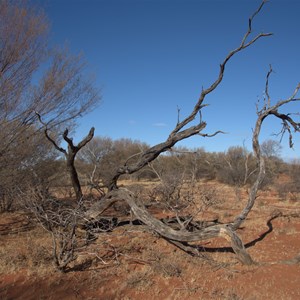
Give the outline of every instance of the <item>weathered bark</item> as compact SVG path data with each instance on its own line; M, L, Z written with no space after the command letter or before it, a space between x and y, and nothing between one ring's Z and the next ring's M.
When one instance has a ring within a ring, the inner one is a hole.
M110 181L108 188L110 190L117 189L117 182L120 176L126 174L132 174L138 171L155 159L162 153L172 148L177 142L181 140L200 133L206 126L206 122L200 122L200 124L191 127L187 129L180 132L175 133L171 133L167 140L165 142L158 144L143 152L140 157L138 161L133 165L127 166L126 164L118 169L115 174Z
M151 229L165 238L176 244L176 242L192 242L204 240L212 238L221 237L231 242L232 247L238 258L243 264L251 264L253 261L247 252L241 240L238 236L232 229L230 225L214 225L192 232L185 230L176 230L157 219L150 214L139 199L135 197L135 195L128 190L122 188L109 192L101 201L97 206L93 206L91 210L86 213L87 218L95 218L117 201L122 200L126 201L131 208L134 215L141 221ZM193 254L197 254L197 251L192 250ZM192 248L187 248L190 253ZM185 249L182 246L180 248Z
M63 134L63 139L67 142L68 146L68 151L63 148L58 146L54 139L49 135L48 130L47 124L42 121L40 114L36 113L39 120L45 128L44 133L46 137L52 144L57 150L64 154L66 158L67 171L68 171L72 185L74 191L76 196L76 199L79 203L83 199L83 195L80 182L79 180L77 171L75 165L75 159L76 155L80 149L84 147L87 143L91 141L94 136L95 127L92 127L89 132L88 135L79 142L77 146L73 144L73 139L68 137L68 129L65 130Z
M75 157L74 153L68 153L67 156L67 170L69 174L74 192L75 192L76 198L78 201L83 198L81 197L83 196L80 182L79 180L77 171L75 167Z
M106 196L92 206L86 213L86 217L89 219L97 219L98 215L99 216L115 203L120 200L118 197L114 198L109 195L111 194L107 194Z
M94 128L93 126L90 130L88 135L76 146L73 144L73 140L72 139L68 137L68 132L67 128L63 134L64 141L65 140L68 144L68 151L64 150L65 151L62 151L65 155L67 162L67 167L71 181L76 197L77 201L81 201L83 197L82 191L81 188L81 184L80 184L77 171L75 167L75 159L76 155L80 149L84 147L89 141L91 141L94 135Z
M229 225L225 225L223 229L222 227L220 231L220 236L224 237L227 240L231 242L231 245L233 250L237 256L237 257L243 264L250 265L254 263L254 262L251 257L247 252L242 241L237 234Z

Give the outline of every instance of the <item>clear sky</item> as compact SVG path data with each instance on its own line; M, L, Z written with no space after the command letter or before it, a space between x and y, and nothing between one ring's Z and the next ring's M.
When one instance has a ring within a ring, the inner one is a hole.
M71 51L75 53L82 51L88 63L88 70L96 76L96 86L102 89L102 102L98 108L80 120L80 125L77 130L77 139L86 134L91 126L96 126L96 135L109 136L114 139L125 137L139 140L152 145L164 141L177 122L177 106L183 119L191 111L203 87L207 87L215 80L219 70L219 65L229 51L237 47L247 29L248 18L260 4L260 0L98 0L36 0L45 10L51 23L50 43L57 44L67 43ZM273 32L274 36L259 40L255 45L234 57L227 67L223 82L216 91L207 97L206 102L209 106L202 111L203 119L209 124L203 133L212 133L218 129L228 133L210 138L194 137L179 144L190 147L203 147L208 151L225 151L229 146L244 145L251 150L251 136L256 117L256 100L263 95L266 74L271 63L276 73L271 76L270 93L274 102L290 96L300 79L300 61L299 57L300 41L300 0L270 0L252 25L254 34L262 32ZM266 123L261 139L276 138L270 134L280 131L280 122L274 119ZM288 150L285 142L282 157L300 157L300 136L295 136L295 151Z

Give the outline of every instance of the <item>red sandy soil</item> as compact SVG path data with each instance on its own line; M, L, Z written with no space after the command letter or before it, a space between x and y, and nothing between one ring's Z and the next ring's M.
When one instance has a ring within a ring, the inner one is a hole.
M65 274L55 271L49 260L42 258L44 254L37 250L39 245L46 245L48 237L42 230L28 225L26 216L19 214L2 214L0 220L0 283L0 299L106 299L229 299L300 299L300 264L289 260L299 255L300 242L300 201L279 201L275 192L261 192L256 204L243 226L238 232L246 246L249 253L257 264L250 266L245 266L238 262L227 241L222 239L208 240L197 244L203 247L203 257L193 257L183 252L160 237L150 232L143 226L124 226L116 228L113 232L100 234L97 240L80 254L72 270ZM242 203L236 203L232 197L214 212L223 220L230 219L235 216L242 207ZM271 217L278 216L266 224ZM28 241L32 244L26 247ZM242 198L246 200L246 193Z

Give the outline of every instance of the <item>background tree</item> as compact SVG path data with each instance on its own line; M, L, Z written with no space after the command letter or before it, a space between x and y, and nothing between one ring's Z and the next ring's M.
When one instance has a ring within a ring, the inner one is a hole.
M77 118L91 110L97 104L100 99L98 90L94 88L92 80L84 75L85 63L80 55L71 55L66 48L54 49L47 46L47 39L49 24L43 12L32 7L24 1L15 1L1 0L0 5L0 130L1 141L0 150L0 165L3 176L12 169L18 172L25 169L28 161L32 160L34 156L38 156L37 152L41 149L42 142L40 138L33 137L41 126L37 122L35 110L41 115L49 130L58 133L62 125L70 122L74 122ZM0 182L1 194L5 194L7 185ZM13 156L15 160L8 160L8 156ZM16 185L12 181L12 186Z
M292 161L281 166L285 167L285 168L282 173L284 174L282 178L284 180L280 180L276 185L276 189L278 193L280 198L283 200L290 200L297 201L299 200L300 186L300 163L299 159L293 159Z
M185 153L183 158L183 162L186 167L187 172L189 172L191 177L196 180L202 179L209 180L215 179L216 175L215 153L211 153L207 152L202 148L198 148L192 150Z
M111 170L110 162L108 158L113 150L113 139L106 137L94 137L82 150L79 154L77 164L78 168L85 178L86 182L89 187L91 192L96 189L100 195L104 194L103 188L105 187L105 175L108 170Z
M23 134L23 139L22 148L16 140L16 145L10 149L7 153L0 158L1 167L0 170L0 188L1 192L0 201L0 211L8 211L16 207L19 190L27 189L28 186L34 186L42 190L47 191L51 185L52 177L54 179L60 167L57 154L50 148L48 143L42 133L38 131L34 128L28 128Z
M251 153L247 151L244 147L236 146L232 146L224 153L219 156L220 162L219 160L217 177L220 181L237 187L241 187L245 185L253 182L256 168L256 162Z
M279 141L269 139L262 142L261 147L262 155L263 155L268 158L279 158L282 148L282 147Z
M266 169L266 174L265 178L263 182L263 186L265 187L269 186L274 182L275 178L279 176L279 174L283 173L284 170L286 170L286 165L280 157L280 155L282 147L279 141L269 139L264 141L261 144L261 152L265 159Z
M134 141L128 138L124 138L116 140L112 140L111 138L103 137L95 137L79 154L79 161L81 161L81 169L83 169L88 179L88 185L94 188L99 188L107 187L111 178L119 166L123 164L131 163L137 160L141 152L145 149L149 147L148 145L139 141ZM137 180L141 175L138 173L134 175ZM126 179L126 174L122 177Z

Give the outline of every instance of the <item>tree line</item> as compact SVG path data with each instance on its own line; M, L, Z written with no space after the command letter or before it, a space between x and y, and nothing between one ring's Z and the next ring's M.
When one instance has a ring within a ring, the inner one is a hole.
M236 187L248 186L254 181L257 174L256 161L252 153L242 146L233 146L222 152L208 152L203 148L190 149L186 147L175 147L139 171L130 175L125 173L120 179L138 181L142 180L157 181L184 181L215 180ZM13 203L17 198L18 190L25 189L36 185L45 190L63 187L71 189L72 185L67 169L65 156L50 145L41 132L33 134L29 131L30 136L24 140L29 143L8 153L12 158L5 157L9 163L3 164L0 173L1 183L2 211L7 211L13 209ZM81 185L93 194L103 193L108 187L110 179L119 166L128 162L135 163L141 151L151 148L148 144L128 138L113 140L112 138L95 136L82 148L74 162ZM297 162L287 163L280 158L280 152L281 146L279 142L272 140L268 140L262 143L262 150L267 162L266 175L264 184L265 188L271 185L276 178L282 173L291 174L291 179L296 180L295 172L298 168Z

